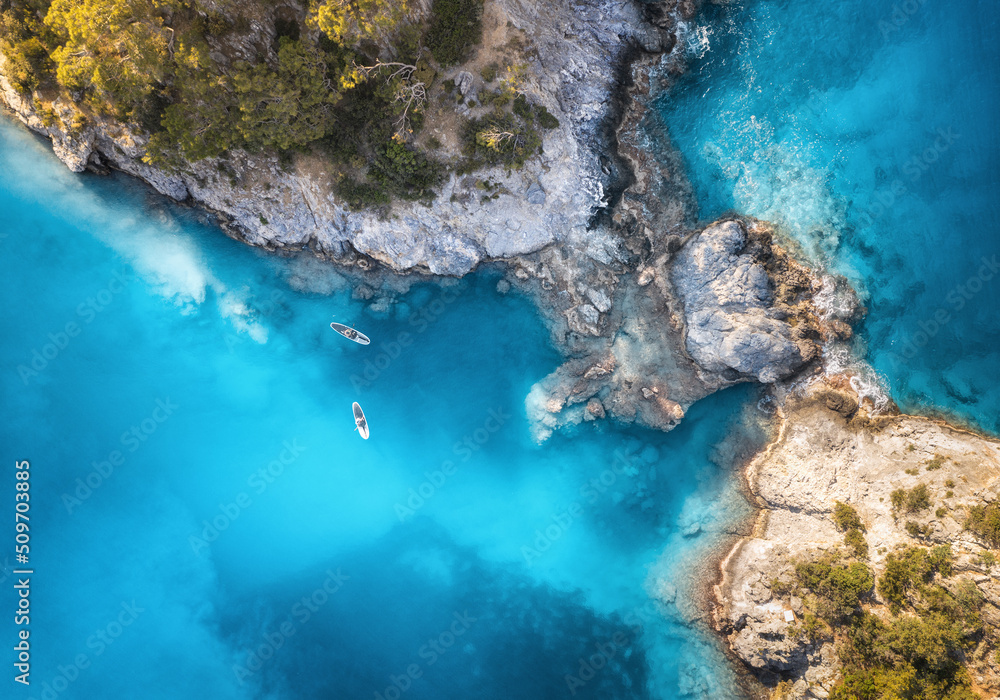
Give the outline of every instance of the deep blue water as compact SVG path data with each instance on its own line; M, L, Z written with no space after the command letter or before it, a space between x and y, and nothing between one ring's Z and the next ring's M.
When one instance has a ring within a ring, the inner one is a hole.
M777 222L815 263L850 277L870 312L860 329L856 352L872 364L896 401L907 411L942 412L1000 433L1000 266L1000 43L1000 4L992 0L841 0L832 4L784 0L740 0L709 5L690 33L692 69L663 101L662 110L672 138L686 160L705 221L732 209Z
M48 146L8 120L0 122L0 322L2 498L5 514L14 508L13 460L31 460L31 687L13 684L13 524L7 517L2 536L4 698L349 698L726 698L734 680L714 638L679 612L691 599L672 593L724 528L747 511L730 478L734 451L748 448L740 425L755 412L753 387L718 394L693 407L682 426L669 435L594 423L534 444L525 413L525 396L560 361L529 300L496 292L496 279L485 272L445 287L425 283L397 295L393 305L356 298L359 285L312 258L281 259L230 240L195 211L170 205L127 178L71 174L52 157ZM333 317L359 326L374 339L367 349L345 341L327 328ZM370 420L371 439L365 443L352 430L351 403L360 400Z

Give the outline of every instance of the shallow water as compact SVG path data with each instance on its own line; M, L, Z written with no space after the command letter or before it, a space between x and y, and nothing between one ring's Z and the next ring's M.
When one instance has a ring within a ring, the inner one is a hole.
M744 0L720 5L711 4L688 35L693 67L661 105L671 136L686 159L705 221L732 209L776 222L817 263L850 278L870 313L860 328L855 353L868 359L903 410L942 413L1000 433L1000 303L1000 130L996 129L1000 99L1000 5L992 0L846 0L834 3L794 2L790 0Z
M69 174L51 155L48 146L9 121L0 121L1 258L2 457L32 460L32 687L17 697L48 698L627 698L730 697L734 681L717 642L703 627L682 624L692 596L683 587L698 560L747 509L730 476L734 458L759 444L753 387L724 392L694 406L680 429L666 435L602 422L533 443L525 414L525 396L560 361L529 300L495 292L496 279L484 273L444 287L424 283L396 296L394 304L356 299L352 281L310 258L279 259L234 242L192 210L172 206L126 178ZM327 328L331 317L360 327L374 339L367 349L343 340ZM351 403L363 405L372 431L366 443L352 431ZM12 560L5 561L2 604L13 609ZM4 645L14 637L10 618L3 625ZM13 476L7 472L2 493L13 494Z

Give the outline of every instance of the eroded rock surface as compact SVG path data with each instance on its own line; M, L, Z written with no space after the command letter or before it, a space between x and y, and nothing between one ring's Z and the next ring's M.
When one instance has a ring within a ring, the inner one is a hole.
M815 284L806 271L787 261L778 267L768 236L757 228L732 219L708 227L681 249L671 269L671 279L683 304L686 323L686 347L692 358L705 370L729 377L747 376L763 383L772 383L795 372L819 354L819 325L798 311L798 306L810 298Z
M774 382L795 375L819 357L822 340L836 330L830 324L844 322L833 317L820 321L811 299L823 284L774 243L768 228L750 218L722 221L689 234L657 258L633 267L636 271L614 274L607 268L615 298L609 313L600 315L603 327L591 335L569 325L568 334L579 333L569 344L578 354L537 385L528 400L529 412L536 420L538 437L543 438L557 426L586 420L600 409L617 419L668 430L677 425L691 404L718 389L742 381ZM589 289L583 299L596 297Z

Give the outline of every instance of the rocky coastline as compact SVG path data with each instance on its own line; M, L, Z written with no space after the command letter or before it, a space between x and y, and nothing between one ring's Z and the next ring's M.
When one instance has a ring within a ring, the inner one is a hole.
M840 547L843 539L829 517L837 500L855 505L873 542L868 563L880 573L889 550L912 541L950 543L956 551L958 577L973 580L988 600L990 625L1000 623L1000 580L975 561L985 548L962 532L958 516L968 505L995 498L1000 484L1000 444L926 418L873 415L844 378L822 377L823 347L849 336L860 309L850 300L835 312L820 308L816 298L843 285L805 268L777 243L769 224L742 216L699 225L697 206L678 154L671 157L669 137L647 105L684 67L683 22L694 16L698 5L687 0L615 3L599 0L576 5L549 0L527 6L514 0L487 2L489 21L521 31L535 49L528 86L532 99L559 116L561 126L545 135L544 154L517 171L494 168L472 176L450 176L432 205L397 202L389 215L350 211L332 193L330 168L310 157L299 158L291 168L274 157L243 153L188 164L173 173L143 163L146 137L129 126L104 119L74 130L72 105L58 97L52 104L54 119L41 115L31 97L18 93L0 70L0 100L28 127L52 140L55 154L73 171L114 169L142 179L163 195L214 211L230 236L273 251L308 251L324 261L357 268L362 274L461 276L488 262L502 265L508 283L533 296L566 362L532 389L526 403L539 441L564 425L608 418L668 430L678 425L693 402L730 385L747 381L773 385L779 432L774 441L745 466L746 489L757 511L746 533L740 530L714 555L719 566L709 566L715 625L741 663L768 689L788 681L788 697L826 697L839 674L835 638L816 641L797 636L784 614L803 615L802 601L776 591L770 582L787 576L798 557ZM935 483L954 478L963 484L947 501L947 513L922 522L920 539L901 529L886 503L893 488L912 488L926 473L907 474L938 453L948 465L932 474ZM986 657L975 662L976 684L986 692L1000 692L1000 667ZM499 198L482 199L476 183L485 178L502 187Z
M698 6L688 1L610 3L603 0L572 6L552 0L527 7L509 0L494 0L485 6L486 31L520 32L533 49L526 89L533 100L559 115L561 126L546 134L543 153L517 171L495 168L461 178L453 174L432 204L398 202L387 212L351 211L332 194L330 169L308 156L299 157L290 171L273 156L235 152L225 160L205 159L170 172L144 163L146 137L131 126L100 117L74 128L75 106L58 96L44 115L37 107L43 96L18 94L0 68L0 98L26 126L51 139L55 153L72 171L115 169L142 179L164 195L214 211L230 236L267 249L304 251L362 272L460 276L489 261L504 266L509 280L536 299L567 362L537 386L528 401L541 438L558 425L609 416L662 429L674 427L694 401L737 381L769 381L794 375L818 356L820 344L832 327L821 322L809 299L820 284L775 244L765 223L738 219L698 228L694 198L678 158L655 159L665 135L647 104L684 67L683 30ZM484 179L501 186L498 197L481 197L476 185ZM468 74L468 95L474 97L479 79ZM709 294L699 289L713 279ZM722 339L721 353L709 351Z
M0 56L0 99L26 126L52 140L54 152L72 171L116 169L144 180L161 194L213 210L229 234L250 244L271 249L307 250L339 262L368 268L377 263L395 271L461 276L485 261L509 259L555 245L579 247L599 260L609 260L605 242L590 234L594 219L615 201L633 177L611 144L628 96L621 86L631 63L644 53L658 55L675 49L678 20L695 12L691 2L615 3L602 0L572 5L555 0L527 5L509 0L492 0L485 5L484 25L494 44L504 39L526 42L528 79L523 89L531 99L560 117L560 126L545 134L542 153L516 172L499 165L468 176L451 175L432 204L396 201L389 212L351 211L333 193L334 171L315 157L299 157L292 167L273 156L235 151L225 158L209 158L168 170L142 162L148 138L137 127L94 114L83 126L74 125L75 107L65 96L21 95L3 74L4 57ZM484 88L482 79L458 67L442 73L440 80L461 78L463 94L469 102ZM244 43L271 44L273 28L263 21L254 21ZM483 202L478 181L495 182L501 195ZM458 148L442 133L445 156Z
M1000 484L1000 442L934 419L900 414L872 415L860 403L845 377L822 377L796 388L778 387L778 433L774 440L746 465L743 478L756 512L748 534L738 539L719 561L712 598L715 627L727 640L735 657L777 698L826 698L844 671L840 653L845 635L828 629L808 635L803 631L816 603L794 586L798 566L830 555L854 557L870 568L879 582L863 605L866 613L888 622L895 613L880 583L892 559L909 550L948 546L954 558L948 571L933 574L932 582L953 593L970 581L981 594L981 620L987 630L1000 625L1000 574L992 565L991 546L963 526L971 509L995 502ZM975 694L994 698L1000 690L1000 664L990 649L992 635L986 634L964 658ZM845 536L834 518L838 503L849 505L858 514L867 544L863 554L845 554ZM916 507L897 505L902 495L926 488L927 502Z

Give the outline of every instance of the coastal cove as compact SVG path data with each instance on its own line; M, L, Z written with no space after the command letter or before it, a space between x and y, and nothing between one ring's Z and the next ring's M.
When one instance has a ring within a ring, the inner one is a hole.
M12 43L0 47L0 206L1 448L31 462L32 684L24 698L424 699L497 698L880 700L894 683L922 700L991 698L1000 693L1000 257L999 6L981 0L951 3L846 0L830 6L775 0L558 3L485 0L480 41L458 61L429 61L427 125L338 161L325 136L288 148L248 141L202 159L148 159L169 129L117 116L48 75L33 92L15 78ZM228 8L205 33L220 80L236 79L245 50L264 72L286 61L293 29L297 51L334 51L304 17L248 1ZM439 163L432 196L396 189L392 202L359 204L355 197L385 184L385 152ZM534 131L520 162L469 155L491 118ZM407 19L424 32L450 0L436 1ZM1 599L14 606L12 562L0 559ZM164 20L171 36L202 11L196 3ZM353 433L352 401L364 408L371 439ZM331 331L333 320L372 338L364 347ZM330 108L320 126L342 130L351 111ZM377 48L383 58L401 50L403 33ZM169 52L172 88L188 79ZM364 87L336 98L364 105Z
M524 397L560 361L529 300L496 291L498 278L487 271L441 284L388 278L384 288L367 285L309 257L274 257L228 239L200 212L175 206L130 179L70 174L23 126L0 123L3 207L10 215L3 240L3 393L7 412L0 443L31 460L34 477L33 689L66 687L59 697L210 695L214 697L392 697L394 686L410 698L508 697L672 698L741 696L736 676L697 605L697 569L748 513L732 468L750 457L766 439L756 389L744 385L696 403L678 429L665 434L602 421L559 432L540 445L532 439ZM332 316L362 328L373 340L370 350L344 342L327 327ZM351 432L350 401L362 402L373 432L367 443ZM117 622L124 606L135 613L127 628ZM165 658L188 669L180 675L161 665Z

